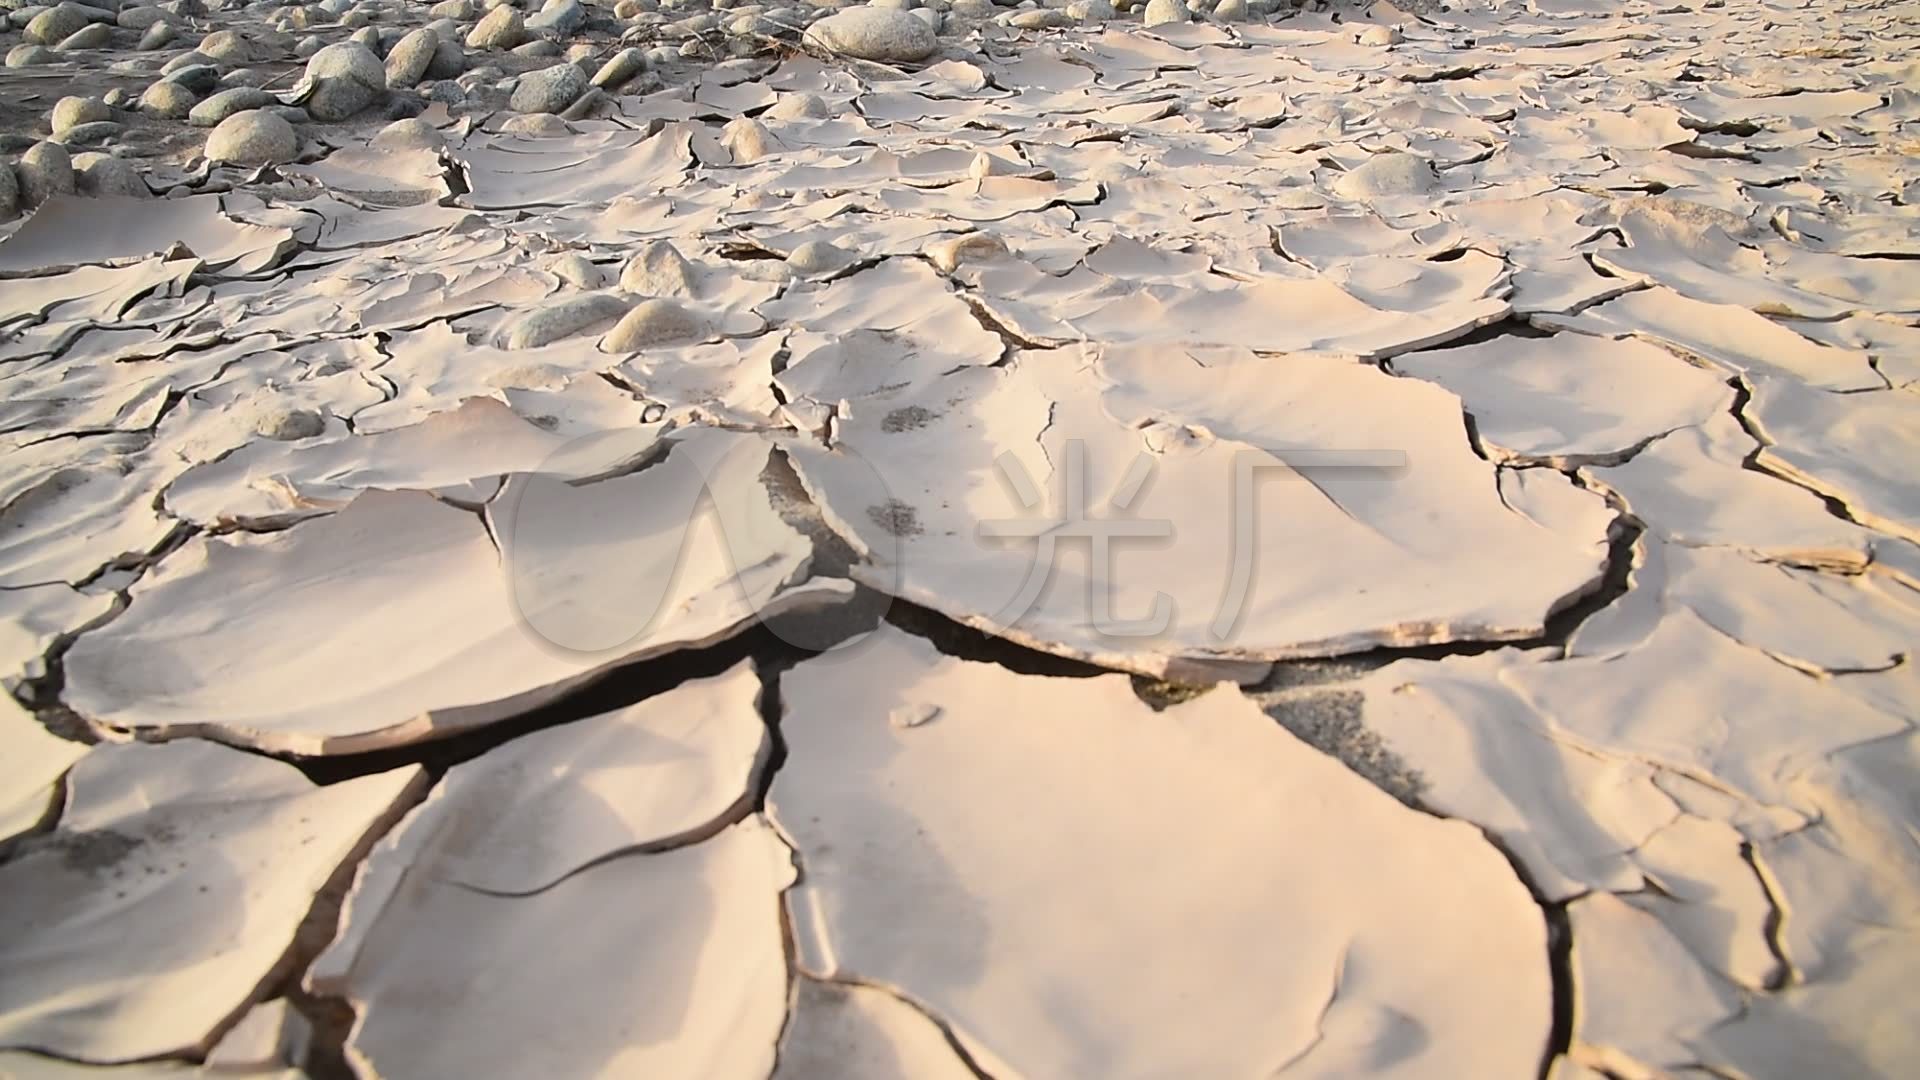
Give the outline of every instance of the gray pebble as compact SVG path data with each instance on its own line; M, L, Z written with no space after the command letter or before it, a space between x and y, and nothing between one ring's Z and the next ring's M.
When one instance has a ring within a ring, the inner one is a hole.
M60 61L59 54L44 46L32 44L22 44L15 47L8 52L5 63L8 68L23 68L44 65Z
M385 117L391 121L404 120L418 115L425 110L426 103L423 97L410 91L393 95L384 112Z
M95 23L85 27L64 39L55 46L57 52L66 52L99 49L111 44L112 30L106 23Z
M58 134L55 138L64 145L91 145L103 142L116 136L122 131L122 125L113 121L96 121L76 125Z
M116 24L122 28L133 30L143 30L167 22L171 16L166 12L156 7L140 6L128 6L119 11L116 17Z
M150 198L152 193L141 179L138 171L131 163L104 153L86 153L73 158L78 190L82 193L96 197L123 197Z
M81 124L111 119L111 111L104 102L97 99L76 96L62 97L54 106L49 115L49 128L56 135Z
M521 316L503 328L501 343L504 348L513 350L535 348L619 318L627 311L628 301L615 293L591 293L552 303Z
M169 80L162 80L151 85L141 96L138 106L141 111L167 119L184 119L189 115L197 100L197 96L183 84Z
M456 78L465 70L467 61L466 52L457 39L442 38L426 73L427 78L439 80Z
M207 140L205 154L210 160L242 165L276 164L293 160L298 154L298 138L290 124L280 116L263 110L252 110L231 116L214 128Z
M494 9L475 26L466 39L467 47L477 49L510 49L519 44L525 39L525 27L523 19L519 12L510 7L502 6Z
M387 54L385 69L387 86L392 89L408 88L417 85L425 76L434 59L440 44L440 38L432 29L421 28L413 31L401 39Z
M214 61L232 64L243 64L253 61L252 50L248 42L237 33L229 30L211 32L204 37L197 47L197 51Z
M163 80L175 83L189 90L197 96L212 93L220 87L220 74L216 68L204 65L195 65L178 69L165 75Z
M277 99L266 91L251 87L237 87L218 92L201 101L190 110L188 117L190 124L201 127L214 127L229 117L238 113L276 103Z
M69 154L65 147L53 142L42 141L36 144L22 155L17 167L22 203L28 207L36 207L56 194L71 194L75 192L75 179Z
M65 40L86 27L91 20L76 4L62 3L35 15L25 28L24 35L28 42L51 46Z
M21 191L14 167L10 162L0 160L0 220L10 220L19 210Z
M293 408L267 410L256 419L255 428L256 433L268 439L279 441L292 441L314 437L325 432L325 418L315 411Z
M564 63L522 75L514 90L510 102L512 109L522 113L558 113L574 102L588 87L588 79L574 64Z
M374 104L386 93L386 71L380 61L361 43L348 41L326 46L308 61L305 80L311 89L303 105L315 119L324 122L345 120Z
M425 120L414 117L395 120L375 135L371 141L373 146L398 148L417 147L436 149L444 147L446 138L439 130Z
M530 32L559 37L567 37L576 32L586 22L587 12L579 0L547 0L537 14L525 21L525 27Z
M608 89L615 89L646 71L648 66L644 52L637 48L626 48L609 59L591 79L591 85Z

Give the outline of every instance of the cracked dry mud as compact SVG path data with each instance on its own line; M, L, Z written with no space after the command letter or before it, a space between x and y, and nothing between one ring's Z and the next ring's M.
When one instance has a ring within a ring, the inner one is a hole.
M1920 215L1920 8L1854 0L1529 0L1460 4L934 0L493 4L4 2L0 88L0 804L0 1076L651 1076L799 1080L946 1077L1862 1078L1910 1076L1920 1056L1920 675Z

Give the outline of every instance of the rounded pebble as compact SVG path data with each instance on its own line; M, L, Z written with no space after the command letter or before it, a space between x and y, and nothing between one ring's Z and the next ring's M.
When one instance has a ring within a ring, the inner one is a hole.
M298 154L298 138L291 124L277 114L262 110L251 110L228 117L212 130L206 143L205 156L214 161L240 165L278 164L293 160Z
M17 169L22 204L27 207L36 207L57 194L72 194L77 190L70 156L66 148L57 143L44 141L36 144L24 153L18 162Z

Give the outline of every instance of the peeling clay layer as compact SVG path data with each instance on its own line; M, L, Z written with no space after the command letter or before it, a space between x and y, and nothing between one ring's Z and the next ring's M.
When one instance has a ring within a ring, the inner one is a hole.
M1920 956L1920 481L1920 116L1911 10L1862 0L884 0L546 0L536 5L398 0L119 0L18 6L0 23L0 979L0 1075L842 1077L1891 1077L1920 1060L1909 985Z

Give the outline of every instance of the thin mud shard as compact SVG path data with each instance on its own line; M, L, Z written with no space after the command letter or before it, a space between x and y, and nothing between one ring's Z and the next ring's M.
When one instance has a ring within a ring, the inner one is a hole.
M345 753L432 737L525 712L621 664L730 637L761 617L838 602L851 591L844 580L805 580L812 545L780 520L759 477L771 448L757 436L701 428L678 440L666 463L579 487L543 474L517 474L481 513L456 508L419 492L368 492L340 512L265 538L207 538L196 542L134 588L127 615L77 643L66 659L68 703L96 722L134 730L205 734L241 745L305 753Z
M784 1013L787 975L775 905L794 874L788 849L750 808L770 743L755 703L761 683L743 663L720 677L692 682L623 710L530 734L451 770L426 802L388 836L364 864L345 906L339 936L305 976L314 992L345 996L361 1014L346 1047L356 1067L389 1076L560 1066L566 1074L663 1070L678 1075L750 1078L768 1075ZM421 1032L465 1027L476 1014L489 1022L461 1039L420 1039Z
M1173 1063L1220 1075L1262 1073L1290 1062L1337 1072L1386 1062L1419 1074L1520 1075L1536 1063L1548 1023L1544 928L1527 892L1475 831L1413 813L1291 736L1230 688L1154 713L1117 674L1086 680L1026 676L941 655L927 641L885 626L861 643L802 663L782 678L787 760L768 795L769 816L796 845L803 881L787 894L801 969L810 976L888 986L942 1022L977 1063L994 1075L1156 1074ZM1179 840L1200 820L1239 822L1202 849ZM938 706L937 722L903 728L889 719L899 708ZM1008 810L1026 822L1016 837L994 824ZM1046 1019L1063 1009L1083 1020L1065 1028ZM1052 767L1064 754L1084 766L1065 774ZM1152 852L1153 874L1139 874L1141 853Z
M67 804L57 830L28 840L0 870L0 953L9 971L33 971L33 980L11 980L0 994L0 1047L37 1049L72 1058L108 1062L203 1051L222 1027L246 1008L288 948L322 885L424 785L425 774L414 766L318 788L291 766L193 739L160 746L136 744L92 748L69 775Z
M1527 518L1500 501L1491 470L1463 442L1458 400L1440 390L1348 362L1302 357L1266 359L1238 350L1111 348L1021 352L1006 368L968 368L845 410L835 422L832 449L797 443L787 453L831 524L869 560L852 571L873 586L1032 647L1158 677L1180 670L1256 670L1275 658L1347 653L1372 646L1529 637L1557 607L1596 584L1605 558L1606 512L1597 497L1575 490L1566 498L1596 511ZM1097 559L1083 535L1097 530L1084 516L1124 533ZM938 422L909 427L892 419L913 408L940 415ZM914 508L907 530L896 503ZM1338 551L1339 574L1323 569Z

